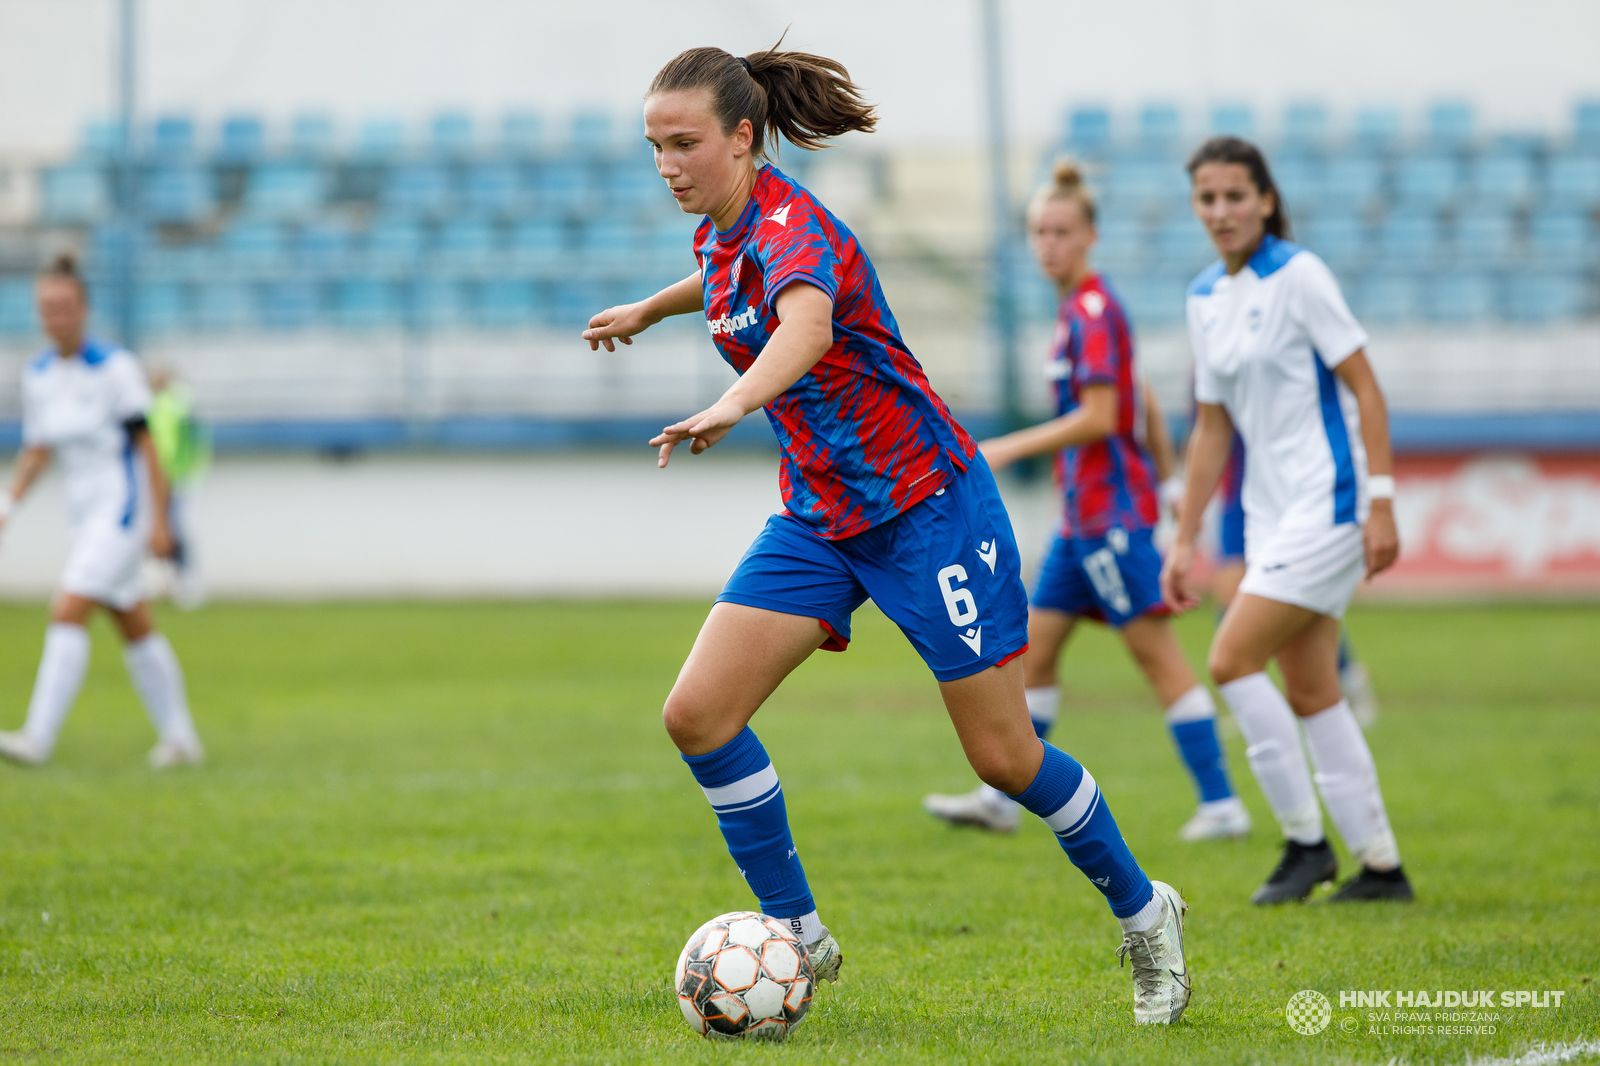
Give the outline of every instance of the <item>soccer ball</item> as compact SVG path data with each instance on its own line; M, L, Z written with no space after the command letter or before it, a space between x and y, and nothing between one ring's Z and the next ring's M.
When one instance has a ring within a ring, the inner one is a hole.
M675 985L681 1011L691 1027L708 1038L781 1040L801 1023L810 1006L815 979L808 953L788 926L776 919L752 911L722 913L693 932L679 957L675 972Z

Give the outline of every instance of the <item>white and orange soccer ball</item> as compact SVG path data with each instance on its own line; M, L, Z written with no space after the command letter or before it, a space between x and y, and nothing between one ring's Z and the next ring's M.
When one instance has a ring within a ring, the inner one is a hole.
M746 911L720 915L701 926L688 940L676 964L675 983L680 1008L691 1027L708 1038L781 1040L801 1023L810 1006L815 980L808 953L788 926L773 917Z

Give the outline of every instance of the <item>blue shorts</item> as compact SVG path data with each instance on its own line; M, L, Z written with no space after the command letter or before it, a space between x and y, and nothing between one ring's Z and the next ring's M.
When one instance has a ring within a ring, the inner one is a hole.
M966 473L957 473L946 486L891 520L852 537L834 541L823 539L791 515L774 514L742 559L717 600L818 619L828 636L821 648L843 652L849 643L851 613L869 598L903 631L939 681L953 681L1005 663L1027 648L1027 600L1010 521L988 467L979 456Z
M1245 515L1242 503L1242 493L1234 496L1231 502L1221 510L1219 523L1218 562L1244 561L1245 556Z
M1149 529L1128 532L1114 528L1104 537L1083 539L1057 536L1051 545L1033 591L1032 604L1036 607L1060 611L1096 619L1119 628L1145 613L1170 614L1162 599L1159 582L1162 561Z

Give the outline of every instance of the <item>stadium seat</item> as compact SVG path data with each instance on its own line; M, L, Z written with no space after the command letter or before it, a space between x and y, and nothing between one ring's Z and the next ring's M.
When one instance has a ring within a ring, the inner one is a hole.
M442 164L420 162L395 166L388 172L381 197L382 208L398 213L438 217L450 211L454 197L449 173Z
M237 276L263 277L280 273L287 267L286 246L283 227L278 223L267 219L247 219L236 222L222 234L222 246L225 267L230 274Z
M418 219L402 216L387 216L376 219L367 232L364 250L366 261L374 271L408 273L418 269L426 244L426 234Z
M0 278L0 335L14 337L35 335L38 331L32 279Z
M1398 141L1401 130L1401 118L1398 111L1390 108L1364 108L1357 111L1355 118L1354 139L1357 145L1368 151L1387 151Z
M478 287L475 314L476 325L486 329L503 329L524 327L532 323L535 316L535 299L533 285L529 280L522 278L496 277L485 281Z
M585 110L573 114L570 125L569 148L580 156L602 155L610 151L613 146L613 127L611 114L596 110Z
M189 116L170 115L157 118L152 128L148 154L161 162L173 163L187 161L196 151L195 121Z
M1218 105L1211 109L1211 133L1218 135L1231 135L1247 139L1254 139L1255 134L1254 112L1248 104L1234 103Z
M1391 270L1427 265L1441 256L1443 243L1440 219L1437 212L1411 209L1399 209L1388 214L1378 225L1377 255L1379 268Z
M502 152L513 157L529 157L537 154L542 146L542 120L535 111L512 111L502 117L500 147Z
M1471 143L1474 131L1474 115L1470 105L1460 101L1440 101L1429 108L1427 119L1427 137L1429 144L1437 150L1461 150Z
M566 224L560 220L544 217L520 220L512 226L510 241L510 251L513 262L521 269L538 269L553 266L567 251Z
M1271 164L1273 178L1282 193L1283 201L1293 218L1297 213L1315 211L1326 199L1327 169L1320 159L1309 156L1290 155Z
M1186 308L1186 292L1193 273L1144 273L1123 280L1117 290L1136 326L1143 328L1173 326L1183 322Z
M44 169L41 173L41 215L44 223L58 225L89 225L104 218L110 213L111 199L107 174L98 166L76 163Z
M474 131L471 116L464 112L453 111L437 114L431 124L431 151L440 157L454 159L464 158L472 153L474 146Z
M1364 263L1368 251L1368 228L1359 214L1347 211L1330 211L1316 214L1297 227L1298 242L1318 255L1337 275L1358 268Z
M1218 257L1213 244L1201 224L1191 216L1174 215L1156 234L1155 247L1158 270L1191 276Z
M1355 210L1364 209L1376 201L1383 192L1384 168L1381 158L1365 153L1335 155L1327 165L1323 196L1324 204Z
M292 121L290 146L291 152L297 156L310 159L321 159L331 154L335 147L335 128L330 117L319 114L302 114Z
M1099 106L1081 106L1072 109L1067 118L1064 143L1066 150L1075 157L1087 159L1102 159L1110 152L1112 143L1112 129L1110 112L1107 108Z
M140 334L149 336L164 335L180 331L188 325L188 311L186 295L182 284L174 281L147 281L137 286L136 315Z
M1496 310L1496 287L1491 276L1480 271L1462 271L1443 274L1435 277L1428 286L1426 296L1426 310L1428 318L1435 322L1445 324L1468 324L1495 316Z
M1454 256L1457 263L1465 267L1485 268L1494 266L1509 258L1513 252L1515 232L1513 215L1507 210L1483 209L1461 214L1456 219L1454 237Z
M1177 151L1182 134L1181 115L1176 105L1167 103L1152 103L1141 108L1138 117L1138 137L1139 147L1142 152L1153 155L1171 155Z
M216 155L219 161L227 163L253 163L262 156L265 146L265 134L263 122L255 116L240 115L227 118L222 125Z
M651 161L628 159L612 167L605 183L607 204L610 209L632 211L654 208L664 209L674 206L664 182Z
M553 300L547 315L548 324L560 327L584 326L595 313L610 305L605 288L598 282L593 280L568 278L559 280L554 288Z
M244 211L249 215L270 219L290 220L310 217L321 209L325 193L325 177L319 166L306 162L279 162L253 167L249 173L242 202Z
M208 331L235 331L253 327L257 321L255 296L251 286L242 283L210 281L197 287L192 320L197 328Z
M585 258L593 262L611 264L623 262L637 254L639 241L635 227L626 219L607 215L585 218L581 231L580 250Z
M1517 322L1544 323L1575 318L1585 311L1585 280L1582 274L1571 272L1517 272L1510 277L1507 290L1508 317Z
M536 193L538 210L552 214L564 214L583 211L590 208L595 197L588 166L568 160L551 162L539 168L533 176L533 186Z
M1457 156L1439 152L1429 152L1404 157L1397 162L1395 177L1395 194L1400 204L1412 210L1425 210L1436 209L1452 202L1458 194L1461 181L1461 166Z
M495 229L492 220L484 216L460 216L448 220L440 230L437 259L446 272L482 275L493 269L497 243Z
M1532 199L1535 193L1535 172L1534 161L1530 153L1507 147L1486 153L1470 163L1468 183L1474 201L1481 204L1521 205Z
M373 117L363 122L359 130L356 146L356 157L366 161L387 161L396 159L404 152L406 145L405 127L402 119L391 117Z
M351 330L398 329L404 325L403 308L399 288L394 282L382 278L363 277L345 279L334 286L332 293L332 321L339 328Z
M693 242L694 225L687 219L680 219L664 216L646 227L641 237L640 249L653 270L666 274L676 273L679 281L695 269Z
M1104 269L1120 274L1136 272L1146 260L1145 229L1141 218L1136 214L1106 211L1101 214L1096 226L1098 238L1093 250L1094 262Z
M120 120L97 119L85 123L81 133L78 154L82 160L104 162L116 159L123 149L123 126Z
M1325 106L1315 102L1296 102L1286 107L1282 136L1283 146L1293 152L1308 153L1320 151L1326 143L1328 132L1328 114Z
M504 162L477 163L466 170L464 185L464 205L466 210L477 213L510 217L517 212L522 201L520 178L515 165Z
M215 208L215 183L212 173L207 169L196 166L159 167L145 177L141 200L146 217L155 222L163 224L195 224L205 219Z
M302 228L299 234L296 249L299 268L304 274L313 277L327 277L343 273L350 268L353 255L353 235L347 227L335 220L321 220Z
M1547 267L1579 267L1589 258L1595 247L1595 237L1592 219L1585 212L1573 210L1545 209L1536 212L1531 216L1529 226L1529 249L1534 262Z
M1172 158L1135 156L1122 158L1115 162L1101 189L1102 199L1122 212L1147 212L1158 211L1165 214L1186 204L1189 196L1189 180L1179 161Z
M1574 126L1573 139L1576 144L1587 147L1592 150L1600 148L1600 99L1579 100L1574 106L1573 113Z
M1422 317L1423 303L1419 277L1413 273L1398 273L1386 271L1362 277L1349 294L1356 316L1364 321L1381 324L1390 324L1414 320Z
M1548 162L1544 203L1550 207L1585 208L1600 205L1600 154L1565 153L1550 158Z
M409 288L407 302L410 321L416 328L429 329L453 328L468 324L471 319L470 308L465 287L459 280L431 277L417 279Z
M301 330L313 325L318 318L321 310L317 287L310 282L296 279L280 279L262 285L260 292L260 318L262 326L270 330Z

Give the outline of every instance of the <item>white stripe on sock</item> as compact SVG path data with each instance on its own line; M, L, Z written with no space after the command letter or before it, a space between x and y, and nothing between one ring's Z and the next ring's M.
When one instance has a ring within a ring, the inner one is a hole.
M759 805L753 802L759 800L763 802L777 789L779 782L774 766L769 763L765 768L725 786L707 787L702 786L704 794L713 808L718 810L741 809L745 806Z
M1098 789L1092 776L1085 768L1079 785L1064 805L1042 819L1058 835L1065 834L1070 835L1091 812L1098 795Z
M1060 691L1058 686L1043 686L1025 689L1025 697L1030 718L1046 725L1052 725L1057 719L1059 711L1059 701Z
M1202 685L1197 684L1166 709L1165 720L1169 725L1216 718L1215 706L1209 690Z

